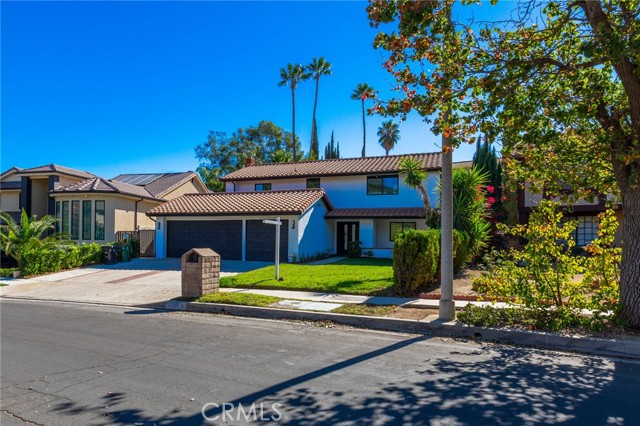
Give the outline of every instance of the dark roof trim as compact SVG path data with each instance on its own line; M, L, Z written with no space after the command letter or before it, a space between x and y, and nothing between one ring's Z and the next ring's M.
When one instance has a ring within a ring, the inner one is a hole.
M21 188L21 182L19 181L11 181L9 182L4 182L0 183L0 189L3 190L20 190Z
M145 199L162 203L166 202L166 200L142 195L124 192L119 191L99 190L81 190L67 191L53 190L48 192L50 196L73 196L77 194L101 194L117 196L125 196L133 198L141 199Z

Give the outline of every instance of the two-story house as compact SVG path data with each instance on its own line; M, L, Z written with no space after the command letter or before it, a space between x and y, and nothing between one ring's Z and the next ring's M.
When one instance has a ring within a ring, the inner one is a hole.
M282 220L280 258L293 260L322 253L346 254L350 241L361 241L363 250L371 250L376 257L392 257L393 237L404 229L425 229L425 210L419 194L414 188L404 184L405 175L400 171L399 162L407 156L420 162L427 173L425 183L432 207L439 204L438 184L441 168L441 153L423 153L416 154L255 165L250 159L245 167L223 177L226 187L224 193L188 194L151 209L147 214L156 219L156 257L178 257L193 247L208 247L218 252L223 259L272 261L275 254L275 227L262 221L278 217Z

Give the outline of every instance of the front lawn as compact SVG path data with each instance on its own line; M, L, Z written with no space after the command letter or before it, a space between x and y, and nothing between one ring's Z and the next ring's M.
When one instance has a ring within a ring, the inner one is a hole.
M346 259L335 263L322 265L280 264L280 274L282 281L274 280L275 271L274 266L266 267L230 277L221 278L220 287L254 288L282 290L292 290L366 295L375 295L390 294L389 290L393 283L393 276L392 259L370 259L360 258L358 259Z
M251 306L266 307L281 300L280 298L276 297L244 293L235 293L211 293L203 296L195 300L196 302L209 303L216 303Z

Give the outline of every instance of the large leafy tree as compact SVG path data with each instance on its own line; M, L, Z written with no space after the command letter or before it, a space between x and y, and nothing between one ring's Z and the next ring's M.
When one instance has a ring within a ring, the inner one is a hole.
M361 154L362 158L366 156L366 135L365 112L365 101L369 99L376 99L376 93L374 89L367 83L361 83L354 90L351 95L351 99L361 101L362 114L363 130L363 146Z
M445 121L441 112L434 117L433 131L451 134L454 144L469 140L480 125L490 138L501 139L507 169L514 181L528 181L536 188L552 195L559 194L564 185L572 186L574 197L592 197L601 193L618 194L624 217L622 225L623 244L620 295L623 317L634 327L640 327L640 25L638 0L579 0L571 2L535 1L510 3L514 9L510 22L496 18L493 22L457 22L454 33L447 11L452 8L452 1L422 2L375 0L369 4L368 11L372 25L392 24L394 30L378 34L374 45L390 52L385 66L395 77L399 96L378 108L384 114L401 114L416 108L426 119L445 103L450 114Z
M319 83L320 77L331 75L331 64L322 57L318 58L314 57L311 63L306 68L311 78L315 79L315 94L313 112L311 141L310 145L309 158L314 160L318 158L319 154L319 144L317 130L316 116L318 97Z
M286 67L280 69L280 76L281 80L278 85L281 86L289 86L291 90L292 106L292 129L293 139L296 140L295 125L295 90L300 82L309 79L310 76L307 72L305 67L301 65L288 63ZM292 156L294 162L299 158L295 144L292 147Z
M224 184L219 181L219 177L245 166L245 162L248 157L253 158L256 163L279 162L288 162L293 161L290 152L293 146L293 135L270 121L263 120L256 126L250 126L246 128L240 128L230 136L223 132L210 131L206 142L195 147L195 154L200 163L198 171L208 188L214 191L224 191ZM300 149L300 143L296 138L296 147Z
M385 150L385 155L388 156L390 150L394 148L398 142L400 138L400 134L399 125L392 120L384 121L378 129L377 134L379 138L379 143Z

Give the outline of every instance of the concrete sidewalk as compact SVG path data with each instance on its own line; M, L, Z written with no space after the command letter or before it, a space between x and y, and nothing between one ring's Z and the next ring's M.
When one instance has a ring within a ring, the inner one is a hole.
M220 292L225 293L245 293L277 297L285 299L344 304L359 304L378 305L382 306L387 305L395 305L407 308L438 309L439 304L439 300L411 298L371 296L351 295L331 293L279 290L256 289L234 288L220 288ZM461 301L455 301L456 309L461 309L470 304L480 306L491 305L491 302ZM495 303L494 306L499 307L505 307L506 303Z

